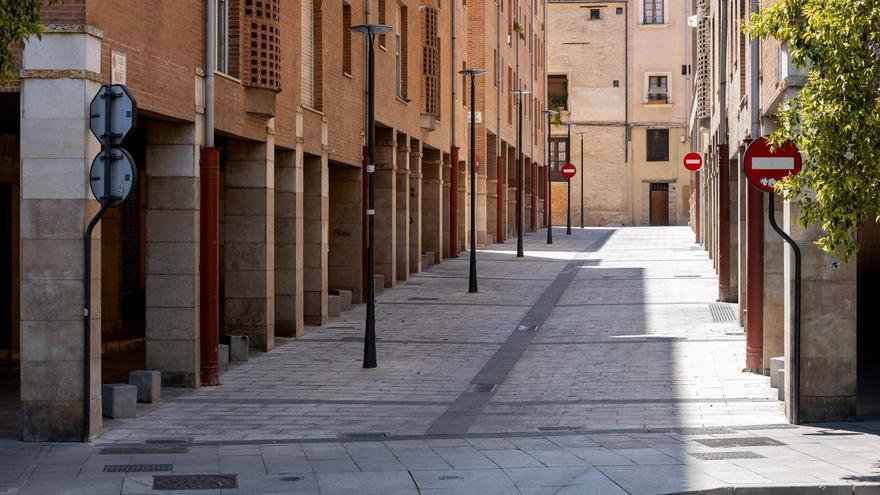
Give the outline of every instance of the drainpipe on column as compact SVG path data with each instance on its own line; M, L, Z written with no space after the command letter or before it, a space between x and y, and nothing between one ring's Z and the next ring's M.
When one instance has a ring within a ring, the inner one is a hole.
M219 269L219 150L214 147L214 76L217 41L216 36L217 6L215 0L206 0L207 13L206 17L205 90L205 145L200 154L200 240L199 244L200 274L200 379L201 385L210 386L219 385Z
M457 234L458 206L458 164L459 150L457 144L456 127L457 93L456 89L457 79L456 46L457 41L456 32L456 14L457 4L453 1L451 5L451 115L451 160L450 183L450 220L449 224L450 230L449 258L458 258L458 238Z
M505 202L504 199L504 191L506 190L504 178L504 158L502 155L501 148L501 94L503 87L503 79L501 43L501 2L496 2L496 68L495 66L496 88L496 173L497 179L496 190L497 196L496 219L496 242L501 243L505 240L506 227L504 211Z
M748 281L747 296L747 357L746 367L749 372L763 373L763 261L764 223L763 194L756 188L749 186L747 196L747 277ZM759 38L752 38L750 45L750 86L749 102L751 109L751 140L758 139L761 135L760 108L760 82L759 78L760 42ZM759 10L759 0L751 0L751 12L756 15Z
M719 64L719 96L720 100L719 115L718 145L716 151L718 158L718 204L719 224L718 245L719 301L728 302L732 300L730 292L731 281L730 258L730 206L729 155L727 129L727 113L726 109L727 93L727 55L728 9L727 2L721 2L721 36Z

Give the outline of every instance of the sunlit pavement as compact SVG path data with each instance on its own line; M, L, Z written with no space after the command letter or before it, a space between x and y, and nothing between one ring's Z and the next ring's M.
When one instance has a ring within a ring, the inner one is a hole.
M479 252L479 294L467 294L467 255L435 266L379 296L377 306L379 369L361 368L364 307L358 307L325 327L308 329L305 338L281 342L273 352L257 355L223 375L223 387L165 391L165 403L140 409L137 419L105 422L105 433L94 445L0 443L0 493L174 493L153 490L164 483L193 487L205 478L167 479L169 475L231 475L207 481L234 483L235 489L186 490L179 493L462 493L540 493L653 494L750 486L802 486L791 493L808 493L807 486L838 485L833 493L880 493L880 465L880 422L789 427L766 377L742 373L746 343L729 307L716 304L717 282L705 252L693 243L688 228L575 229L571 237L557 229L552 247L545 244L545 231L527 236L525 259L515 258L515 244L494 245Z

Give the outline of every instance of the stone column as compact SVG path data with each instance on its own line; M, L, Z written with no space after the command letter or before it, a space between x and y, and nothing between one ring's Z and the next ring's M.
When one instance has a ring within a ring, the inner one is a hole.
M410 151L409 136L399 135L397 151L396 196L396 263L395 272L398 281L408 280L410 271L409 265L410 261L409 243L410 239L411 216L409 208L410 186L409 175L410 158L409 157Z
M83 438L84 414L88 410L90 428L86 436L93 439L101 431L101 306L101 250L99 225L93 236L91 273L84 275L84 230L98 209L88 184L88 169L101 148L89 129L89 103L100 87L102 33L88 26L50 26L41 41L33 38L25 45L22 60L21 121L21 194L20 213L21 259L20 305L21 358L20 362L22 437L26 441L78 441ZM87 356L92 381L84 388L85 362L83 310L85 278L91 283L90 348Z
M443 193L442 212L442 228L444 234L442 238L442 253L444 257L450 257L450 237L451 233L450 226L450 206L451 186L451 164L449 154L443 153L442 173L442 189ZM438 263L442 258L437 258Z
M146 126L147 225L146 254L146 346L147 368L161 371L163 382L183 386L198 387L200 366L199 353L199 140L196 125L151 121Z
M747 276L747 251L746 198L749 185L744 173L742 162L744 147L740 146L736 162L736 171L735 175L737 183L736 190L737 203L736 207L737 241L740 247L737 252L737 278L738 282L737 293L739 306L738 323L744 327L746 319L748 281Z
M421 158L421 146L418 141L411 140L409 159L409 191L407 198L409 205L409 216L411 220L409 224L409 273L417 273L423 270L421 263L422 241L422 184L423 176L421 170L422 165Z
M490 160L484 155L479 161L479 168L476 179L476 193L477 195L476 202L476 237L478 246L485 246L488 244L487 240L488 218L488 193L487 189L488 181L487 173L490 167L494 168L495 162Z
M364 300L362 284L364 276L363 270L362 219L362 190L363 168L334 162L329 167L330 176L329 185L329 232L328 281L330 290L337 289L352 290L352 302L358 303Z
M764 199L764 238L763 275L764 279L763 302L763 365L765 372L769 372L770 358L784 355L784 315L783 311L784 295L784 268L783 249L785 245L783 240L772 228L768 220L769 206L766 193L763 193ZM783 215L782 199L775 201L776 210L774 214L781 225Z
M390 129L377 129L376 160L376 170L374 176L375 228L375 274L384 276L386 288L396 286L397 230L397 197L396 192L397 176L397 143L394 139L394 132Z
M457 229L458 235L456 252L461 252L469 248L470 234L471 225L470 224L470 176L469 151L461 150L460 157L466 158L459 161L458 167L458 179L457 183L458 187L457 204Z
M443 190L441 153L436 150L423 149L422 162L422 249L426 252L434 252L435 262L443 260L443 241L444 235L442 218L443 206Z
M787 201L784 206L784 228L799 246L802 254L802 280L800 370L800 422L846 421L856 419L857 367L857 263L854 259L846 264L821 251L814 243L823 233L816 224L803 229L799 223L800 209ZM794 256L786 243L784 255L785 373L786 413L791 419L792 368L793 334Z
M739 281L738 262L740 245L738 236L739 224L739 201L737 188L738 186L738 179L737 175L739 170L738 161L734 159L729 160L728 188L729 193L728 197L729 203L728 213L729 217L728 230L729 228L729 255L728 259L729 269L729 302L738 302Z
M487 244L499 241L497 234L498 230L497 220L498 214L498 183L497 146L496 138L492 135L488 136L487 153L485 164L481 164L481 168L485 168L485 205L484 214L486 229L485 236Z
M296 152L277 150L275 156L275 214L274 218L275 232L275 273L274 277L275 289L275 330L278 335L298 337L304 334L303 289L303 194L303 170L301 161L296 161Z
M226 167L225 253L224 257L225 279L225 310L226 334L248 335L251 346L262 351L268 351L274 347L275 324L275 286L274 247L275 243L274 134L268 134L266 143L255 143L240 141L230 141L227 146Z
M329 170L326 156L303 155L303 188L304 203L303 208L303 239L304 318L306 323L312 325L324 325L328 318L328 265L329 195Z

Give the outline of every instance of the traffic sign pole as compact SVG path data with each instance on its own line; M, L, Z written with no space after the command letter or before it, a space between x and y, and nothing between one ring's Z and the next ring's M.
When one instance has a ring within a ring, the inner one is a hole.
M793 333L792 337L793 345L791 360L793 365L791 370L792 382L791 398L792 402L791 422L799 425L800 393L801 288L802 283L801 264L801 251L796 242L777 224L775 216L775 185L785 177L798 174L802 166L802 160L799 150L790 140L777 147L773 147L766 136L753 141L746 151L744 158L746 175L752 186L768 194L768 218L772 227L777 233L791 248L794 255L795 271L795 282L793 302L794 310Z
M567 180L567 196L568 194L567 203L567 229L566 234L571 236L571 180L569 177Z

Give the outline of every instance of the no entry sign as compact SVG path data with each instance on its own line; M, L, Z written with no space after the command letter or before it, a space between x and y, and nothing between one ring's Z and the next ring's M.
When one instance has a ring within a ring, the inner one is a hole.
M701 154L696 152L689 152L684 156L683 163L686 169L690 171L698 171L702 167L703 163L703 158Z
M577 171L576 167L573 164L569 163L565 165L564 165L561 170L562 174L568 179L572 178L576 175Z
M752 142L745 153L744 161L745 173L750 183L755 187L765 192L772 193L775 185L778 181L789 175L795 175L800 172L802 165L802 160L799 150L791 141L787 141L775 150L771 152L771 145L766 136Z

